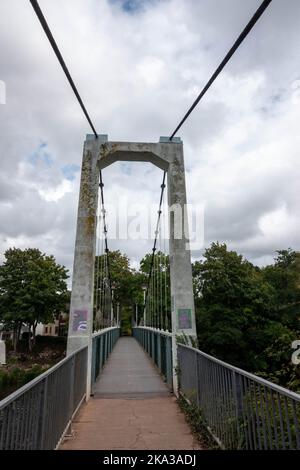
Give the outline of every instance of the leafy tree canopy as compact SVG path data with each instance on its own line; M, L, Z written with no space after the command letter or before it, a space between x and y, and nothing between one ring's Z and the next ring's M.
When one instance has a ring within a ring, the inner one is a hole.
M197 315L197 326L200 349L247 370L255 372L271 371L282 367L291 357L291 340L297 338L296 317L299 323L299 307L293 317L295 329L290 329L292 321L283 318L281 311L283 299L295 302L298 297L299 261L299 255L295 252L288 250L279 251L274 265L261 269L255 266L234 251L228 251L226 244L212 243L211 247L205 250L202 261L196 261L193 266L194 285ZM285 349L281 349L281 354L276 345L285 343Z
M33 333L38 322L48 323L64 306L68 296L66 281L68 277L67 270L62 266L57 264L53 256L48 256L42 253L37 249L27 249L23 250L14 248L5 252L5 261L0 267L0 316L2 321L12 323L15 329L23 323L33 328Z

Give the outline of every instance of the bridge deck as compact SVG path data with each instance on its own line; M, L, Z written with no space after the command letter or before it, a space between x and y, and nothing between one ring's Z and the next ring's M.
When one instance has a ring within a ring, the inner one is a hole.
M99 379L94 388L94 397L90 399L88 403L83 405L73 423L73 437L66 439L60 448L68 450L83 449L95 450L104 449L112 450L121 449L135 450L198 449L200 448L174 398L170 393L151 361L134 338L120 338L117 343Z

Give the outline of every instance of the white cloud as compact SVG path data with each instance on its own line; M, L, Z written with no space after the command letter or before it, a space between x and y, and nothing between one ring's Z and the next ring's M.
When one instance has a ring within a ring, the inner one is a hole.
M142 79L146 85L153 86L160 84L162 80L164 72L165 66L164 62L160 59L156 57L147 57L141 61L137 66L137 70L138 74Z
M299 131L300 109L298 105L299 55L300 32L298 25L300 1L290 0L288 10L282 1L274 1L180 132L184 142L189 202L205 205L205 246L213 240L224 241L253 260L262 263L270 260L274 251L289 246L300 250L299 169ZM158 141L160 135L169 135L192 102L259 4L258 0L171 0L151 2L133 15L123 11L119 2L91 0L39 0L79 90L99 133L108 133L110 140ZM81 164L83 138L90 130L50 47L28 0L2 0L0 6L0 49L2 65L0 80L6 82L8 93L7 104L0 107L0 254L9 246L36 246L55 255L60 262L72 268L79 183L79 173L71 183L63 174L63 168ZM108 203L120 195L128 197L129 202L149 205L159 200L161 172L150 165L130 164L130 172L125 172L120 163L104 170L105 196ZM126 251L136 265L138 258L151 249L151 242L113 241L110 246ZM46 142L53 163L49 166L46 158L32 164L28 159L42 142Z
M41 197L47 202L57 202L63 198L67 193L71 193L73 190L73 185L71 181L64 179L56 188L42 189L38 189L38 192Z

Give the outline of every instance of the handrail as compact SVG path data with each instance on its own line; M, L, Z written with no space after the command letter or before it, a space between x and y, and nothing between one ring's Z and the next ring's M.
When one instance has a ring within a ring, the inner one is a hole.
M0 401L0 450L25 450L52 449L56 448L68 429L78 409L89 391L90 385L86 382L90 377L88 370L89 364L93 366L92 377L95 378L95 371L100 372L99 366L103 367L119 335L120 330L118 326L106 328L93 334L88 344L79 348L31 381ZM103 348L98 349L102 344ZM91 353L91 358L87 357Z
M112 326L103 329L99 331L93 333L92 338L92 354L91 361L92 367L91 380L92 388L93 386L102 370L102 369L116 342L120 335L120 326Z
M93 332L92 337L93 338L100 336L108 332L109 331L117 329L121 328L120 327L116 325L117 326L113 326L105 328L104 329Z
M80 352L87 348L89 346L83 346L64 358L56 364L38 376L9 395L0 401L0 410L16 399L20 396L25 392L36 386L39 382L43 381L46 377L50 375L58 369L64 364L70 360Z
M136 326L132 328L136 328L143 329L153 331L162 335L171 337L174 335L171 332L157 328L146 326Z
M228 369L238 373L243 376L255 381L263 385L265 385L277 392L283 394L288 397L300 402L300 395L285 388L271 382L256 375L234 366L214 357L198 349L185 345L181 343L178 343L178 346L191 350L208 359Z

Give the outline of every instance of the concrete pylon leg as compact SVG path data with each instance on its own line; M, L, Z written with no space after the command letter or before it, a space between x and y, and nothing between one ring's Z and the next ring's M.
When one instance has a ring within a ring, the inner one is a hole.
M159 143L115 142L108 141L107 136L103 135L96 138L92 135L88 135L84 146L78 216L71 304L67 354L71 353L82 346L88 345L89 349L87 370L88 374L88 383L87 398L89 394L91 372L91 348L93 320L94 262L95 256L96 234L96 223L98 196L98 183L99 169L103 169L117 161L150 162L168 173L168 203L170 210L170 258L171 300L173 344L173 371L174 393L178 391L177 376L177 351L176 336L184 336L191 345L191 338L196 338L196 330L191 261L189 246L186 212L186 192L183 148L183 144L180 138L175 138L171 141L166 137L161 137Z
M172 345L173 365L173 386L174 392L176 395L178 390L177 369L177 344L176 337L180 336L184 337L189 345L192 345L191 338L196 339L196 328L191 261L191 257L189 247L189 241L186 205L187 204L186 191L183 147L182 143L173 144L171 156L169 154L168 185L169 223L170 235L169 247L170 265L171 295L171 310L173 341Z
M91 374L92 339L93 325L93 304L94 282L94 268L96 237L96 225L98 198L99 174L97 167L97 155L92 141L85 141L82 164L76 238L74 261L72 289L69 323L67 350L67 355L84 346L88 346L87 379L87 386L86 399L90 398Z

